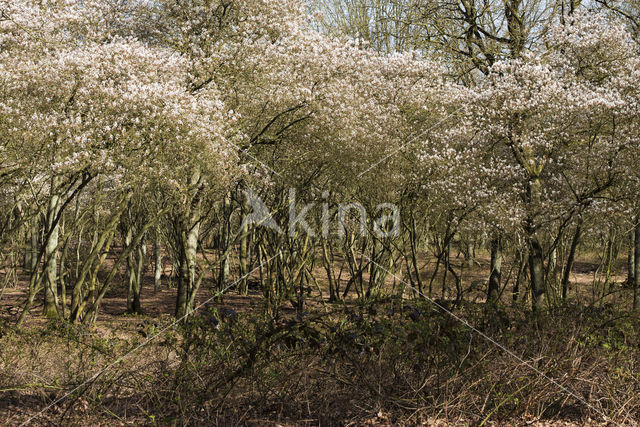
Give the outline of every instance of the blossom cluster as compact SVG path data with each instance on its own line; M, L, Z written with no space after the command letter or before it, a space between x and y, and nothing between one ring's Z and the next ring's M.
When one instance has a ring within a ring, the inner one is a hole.
M544 224L562 207L568 212L580 206L598 207L597 196L632 183L637 170L640 57L623 24L598 15L576 13L570 21L550 28L542 47L496 64L475 88L449 81L440 65L411 52L387 54L375 53L356 40L331 38L314 30L305 17L304 3L297 0L176 1L138 2L0 0L0 167L20 170L26 180L45 189L51 177L84 174L103 177L124 188L156 187L179 195L187 189L196 170L213 194L224 194L225 189L241 180L270 181L274 167L291 182L322 185L345 194L352 188L389 187L376 197L397 197L407 188L413 188L427 201L429 212L449 211L465 217L472 211L485 222L516 229L526 220ZM532 185L540 185L539 195L530 198ZM2 183L3 191L15 183Z

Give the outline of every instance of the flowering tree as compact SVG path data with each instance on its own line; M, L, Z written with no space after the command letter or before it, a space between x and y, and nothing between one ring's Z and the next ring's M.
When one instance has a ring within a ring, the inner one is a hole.
M113 180L113 189L126 193L148 182L154 181L179 188L184 176L201 162L206 170L218 173L226 169L221 164L229 153L224 146L225 135L222 125L226 122L215 91L211 90L194 95L185 90L184 83L187 76L187 62L171 50L149 46L137 40L101 32L91 26L110 10L98 4L80 2L56 7L25 1L3 10L4 48L0 62L0 78L3 82L1 112L6 146L20 149L24 168L33 167L34 173L25 177L40 196L33 202L44 204L45 214L43 256L45 276L33 275L30 290L30 302L38 291L43 279L46 297L45 315L57 316L57 257L59 242L59 222L65 210L90 182L100 175ZM75 28L83 28L83 34L74 33Z
M528 245L534 308L541 308L540 303L545 286L541 229L550 225L554 218L564 224L617 182L623 174L623 163L617 161L632 146L628 126L632 124L624 82L630 77L630 59L634 57L626 32L621 24L604 26L599 16L582 16L564 25L559 25L550 33L549 51L533 52L521 59L495 64L486 82L478 88L478 98L474 99L476 123L481 132L479 141L486 144L499 158L498 167L511 178L516 177L513 190L519 193L522 230Z
M516 18L524 4L512 1L483 15L465 15L464 64L483 71L466 87L447 77L452 64L442 66L413 52L375 52L359 41L318 33L299 0L108 2L88 1L43 3L25 0L0 4L0 190L6 195L0 231L6 236L20 231L36 237L30 251L33 269L27 308L39 290L45 289L45 314L54 317L67 306L58 302L57 288L72 279L71 319L92 319L120 264L126 262L131 288L130 311L140 312L139 294L148 230L165 243L177 268L176 316L189 315L205 271L198 260L202 244L216 241L219 251L215 273L219 289L228 282L232 250L239 242L241 271L247 273L251 254L265 264L277 286L265 285L265 295L275 301L287 300L298 288L297 308L302 308L303 283L309 283L316 251L321 249L330 284L334 281L329 253L340 250L349 264L352 284L359 279L361 296L372 295L404 258L409 277L422 287L417 259L418 243L430 235L437 265L430 282L443 270L443 297L449 273L456 279L458 298L462 298L461 275L449 263L450 244L465 234L490 237L493 261L488 295L496 296L500 287L501 248L504 242L526 241L535 308L539 310L557 247L570 228L578 245L584 218L617 205L636 215L631 195L621 190L635 185L633 156L637 132L637 52L625 26L602 16L575 13L554 26L537 29L545 41L536 47L530 25ZM328 212L309 216L316 233L326 219L340 217L338 203L355 203L372 212L379 203L392 202L403 206L403 221L411 230L402 236L375 237L376 222L368 217L363 237L353 229L322 236L302 233L302 223L294 223L294 233L240 229L245 187L251 187L276 208L275 218L286 225L293 197L328 205ZM95 228L90 253L72 277L64 271L66 248L81 237L87 224ZM124 247L107 280L96 287L97 273L118 234ZM493 13L505 15L506 26L490 32L486 19ZM573 254L566 261L564 287L573 261ZM361 285L365 269L370 277L367 291ZM466 2L457 13L467 13L475 4Z

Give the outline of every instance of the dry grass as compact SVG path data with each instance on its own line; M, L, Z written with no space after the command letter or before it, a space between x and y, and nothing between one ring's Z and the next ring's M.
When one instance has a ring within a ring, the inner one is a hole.
M627 313L630 293L618 284L606 299L590 301L589 278L594 279L587 259L577 266L573 293L580 302L561 305L533 321L530 313L518 306L511 306L509 288L503 293L503 303L496 308L485 307L483 289L467 290L466 301L455 308L455 313L588 402L588 406L425 301L385 297L363 303L354 299L331 305L312 296L305 314L299 316L287 303L280 321L264 320L260 291L254 288L246 298L230 293L220 302L211 303L187 324L166 331L94 380L84 383L101 370L171 324L175 289L153 292L148 274L143 292L144 316L123 316L126 295L120 287L107 295L97 324L88 326L43 321L36 306L24 328L18 332L10 325L24 291L19 288L6 290L1 302L4 319L0 341L0 417L7 424L20 424L79 386L77 390L33 421L37 424L173 424L324 425L328 424L387 425L401 423L431 425L501 425L505 423L540 425L605 425L608 419L620 424L634 425L640 418L640 346L639 317ZM479 265L463 271L464 286L486 277L488 260L480 257ZM204 302L210 294L205 285L198 299ZM326 285L318 270L318 280L326 298ZM389 291L395 286L389 278Z

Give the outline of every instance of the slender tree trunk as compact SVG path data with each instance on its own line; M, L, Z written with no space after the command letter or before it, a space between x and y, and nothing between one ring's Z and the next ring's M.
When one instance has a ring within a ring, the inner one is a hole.
M445 246L443 244L443 255L444 267L441 294L441 298L444 302L445 300L447 288L448 264L449 252L450 248L449 241L447 238Z
M29 230L29 235L28 248L25 252L25 259L24 266L26 270L32 273L37 270L37 263L38 253L40 249L39 226L39 215L37 214L30 219Z
M45 290L43 314L49 318L58 318L57 268L57 261L59 237L59 222L56 221L60 207L60 196L52 194L49 203L47 215L47 228L48 232L45 250L44 273L44 278ZM56 178L53 179L51 189L52 193L55 192L57 185Z
M633 310L636 311L640 308L640 302L638 298L638 290L640 286L640 217L635 218L634 235L634 271L633 294Z
M156 229L154 240L154 291L157 292L161 290L162 281L163 265L163 261L161 249L160 236L159 230Z
M180 318L191 313L193 308L189 302L194 300L194 296L196 281L196 265L197 249L200 225L196 224L184 232L184 239L179 262L178 273L178 291L175 316Z
M566 264L563 275L562 282L562 299L566 300L567 298L570 276L573 265L578 244L581 236L582 224L582 220L579 220L574 233L569 251L567 258Z
M226 195L223 202L224 223L222 227L222 232L220 240L221 252L226 254L229 247L230 233L230 199L229 195ZM230 270L229 255L221 257L220 262L220 269L218 279L218 286L219 290L225 289L224 288L229 279Z
M140 298L142 282L142 275L145 251L144 247L144 243L140 242L137 246L139 247L132 249L127 258L128 285L129 283L127 298L127 312L129 313L142 314ZM134 227L129 225L125 241L125 246L128 247L132 244L134 233Z
M627 262L628 273L627 282L627 286L633 286L634 282L635 249L635 231L633 230L629 232L629 242Z
M469 268L473 267L474 256L473 251L473 245L470 239L466 244L466 249L464 254L466 266Z
M187 314L187 304L189 297L188 293L189 283L189 275L188 258L186 252L186 242L182 241L178 261L177 278L176 276L177 288L177 294L175 314L176 318L180 318Z
M616 250L615 252L616 231L614 227L611 227L607 241L605 259L605 280L602 291L602 296L605 297L609 291L610 284L613 265L612 265L615 261Z
M245 276L248 274L248 229L248 224L244 221L243 221L240 232L241 233L240 240L239 266L241 279L239 285L239 294L245 296L248 294L248 277Z
M491 271L488 286L487 302L495 302L498 296L500 291L502 268L502 249L501 236L498 235L492 239L491 246Z
M138 314L142 314L141 303L141 291L143 283L144 264L145 260L146 252L146 247L144 242L140 244L140 245L135 252L136 253L135 262L136 260L135 271L135 279L133 289L133 293L132 297L133 303L133 312Z
M543 252L537 236L533 236L530 238L529 249L529 265L531 278L532 298L532 307L535 312L539 312L543 307L543 296L545 292L544 277Z
M547 269L547 282L555 285L557 277L556 271L557 269L558 255L557 247L554 247L551 252L549 258Z
M539 312L543 307L543 296L545 292L545 278L543 252L535 222L535 210L540 206L541 194L541 182L537 175L529 179L527 190L527 196L529 204L529 211L525 227L527 235L529 258L529 267L531 284L532 308L534 312Z
M193 194L186 213L181 213L177 220L176 229L179 249L178 250L178 284L175 314L177 318L181 318L190 314L193 310L193 306L199 282L196 284L196 272L197 252L200 235L200 205L201 177L200 170L195 170L190 181L190 185L193 189Z
M421 295L423 294L423 286L422 281L421 274L418 262L418 244L417 229L415 219L412 213L412 217L411 228L409 238L410 238L411 258L412 267L414 271L415 276L418 289L418 294Z
M338 289L334 284L333 261L330 257L328 248L327 247L327 238L323 236L322 242L322 246L323 262L326 273L329 286L329 302L336 302L339 298Z
M197 254L198 244L200 236L200 223L199 220L189 230L187 234L186 259L188 263L189 283L188 293L189 295L189 305L187 309L188 314L192 312L193 308L191 301L194 301L194 295L197 290L196 285L196 276Z
M516 258L518 261L518 269L512 293L512 299L514 303L518 301L520 294L520 286L523 280L523 275L524 277L525 270L527 263L526 259L527 257L522 249L518 248L516 251Z
M66 261L68 252L68 247L70 239L71 238L67 237L64 242L63 247L61 253L60 263L60 267L61 273L59 278L60 288L61 317L66 320L68 313L67 313L66 282L66 274L69 270L65 268ZM61 233L64 237L65 233L65 228L64 219L62 219L61 229Z
M132 297L134 285L136 279L135 270L135 266L134 253L132 250L127 257L126 262L127 275L128 279L127 298L127 313L134 313L135 311L133 305ZM132 224L128 224L126 234L124 241L124 247L127 248L130 246L133 238L133 229L131 225Z

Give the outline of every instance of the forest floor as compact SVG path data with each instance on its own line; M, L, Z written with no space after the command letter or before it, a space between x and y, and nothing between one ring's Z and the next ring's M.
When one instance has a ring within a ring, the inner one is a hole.
M413 424L420 425L633 425L640 420L640 335L637 316L629 314L632 293L622 285L626 276L624 259L618 260L609 295L599 298L597 257L586 254L575 264L569 303L560 305L538 323L523 306L512 304L513 265L504 265L502 303L494 312L484 307L489 264L488 256L480 255L473 267L461 270L465 302L453 308L454 285L440 302L455 313L459 320L423 299L413 300L407 288L403 299L387 296L365 303L359 302L353 289L343 303L329 303L325 271L319 267L314 271L320 288L312 289L301 316L289 301L283 301L278 322L265 321L263 295L254 279L246 296L240 296L232 287L220 298L214 298L212 275L205 277L195 303L202 308L189 324L174 324L175 289L168 287L164 276L162 290L154 291L151 269L145 273L141 298L143 315L126 315L126 288L114 285L104 299L95 325L72 325L59 321L48 321L40 316L42 305L35 304L20 331L13 327L25 298L28 276L21 272L14 287L4 288L0 300L0 423L15 426L27 421L36 424L116 425L127 424L369 425ZM421 260L424 286L433 274L434 261L425 255ZM386 295L396 295L400 278L388 277ZM441 276L433 284L434 298L441 297ZM463 257L452 260L459 269ZM460 318L474 327L471 331ZM481 336L494 338L498 345Z

